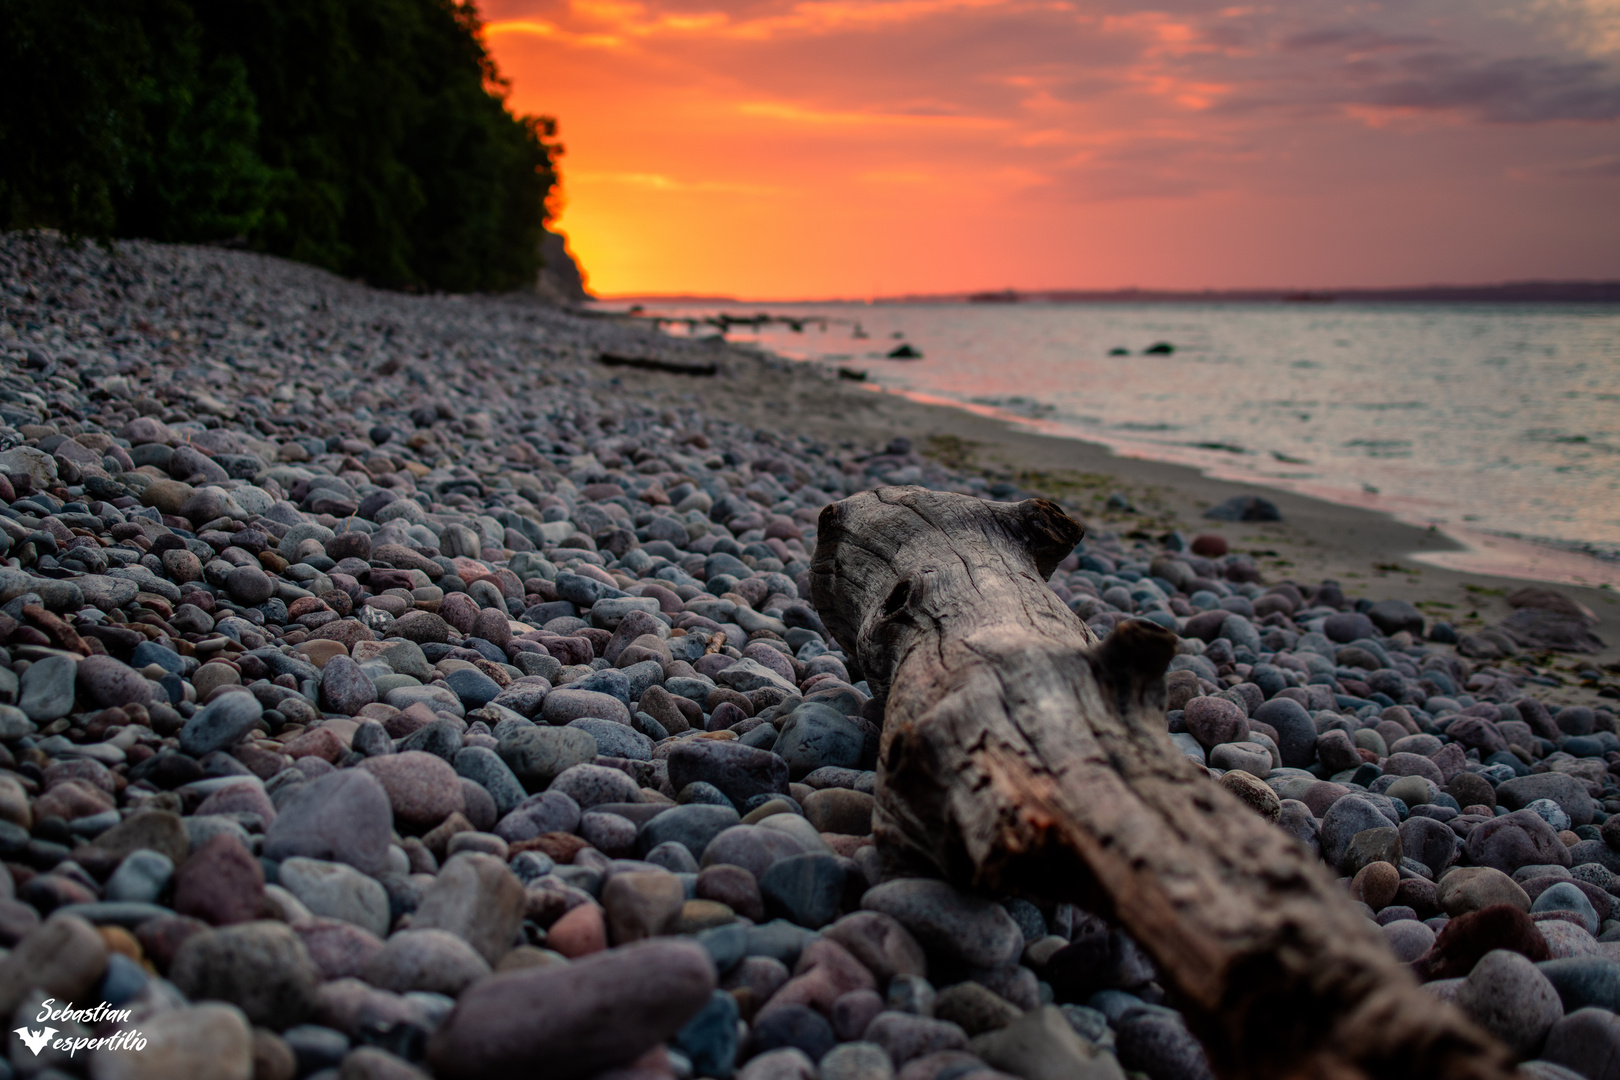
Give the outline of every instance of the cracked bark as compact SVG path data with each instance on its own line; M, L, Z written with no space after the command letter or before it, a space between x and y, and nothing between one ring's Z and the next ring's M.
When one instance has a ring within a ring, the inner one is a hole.
M1083 535L1083 527L1044 499L1008 505L913 487L890 487L856 495L823 510L811 570L811 596L823 620L885 706L874 828L884 859L895 871L939 876L975 891L1071 900L1122 925L1149 954L1224 1078L1300 1077L1506 1080L1513 1074L1507 1051L1453 1008L1424 992L1306 848L1244 807L1174 747L1166 735L1164 673L1176 647L1174 635L1146 621L1124 622L1102 644L1045 582Z

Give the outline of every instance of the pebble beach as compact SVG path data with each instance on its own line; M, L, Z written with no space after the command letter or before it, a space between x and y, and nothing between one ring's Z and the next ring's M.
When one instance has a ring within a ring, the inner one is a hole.
M0 235L0 1010L10 1021L0 1079L405 1080L424 1077L649 1080L1202 1080L1214 1074L1145 952L1098 913L887 874L871 834L881 706L809 600L808 569L822 507L861 490L907 484L1008 502L1049 493L925 453L906 436L840 440L782 410L771 423L740 423L715 386L849 393L835 373L519 297L414 296L376 290L298 264L241 252L137 242L73 246L41 233ZM1507 1044L1528 1080L1620 1078L1620 739L1606 669L1554 676L1613 654L1600 619L1567 590L1530 585L1505 594L1487 622L1446 621L1367 580L1299 580L1228 539L1221 526L1262 522L1276 507L1248 494L1160 529L1093 527L1049 585L1100 636L1137 617L1176 631L1166 736L1248 807L1314 851L1418 980Z

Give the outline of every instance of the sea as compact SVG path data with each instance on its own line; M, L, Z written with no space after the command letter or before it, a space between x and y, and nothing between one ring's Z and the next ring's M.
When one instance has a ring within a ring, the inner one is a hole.
M720 333L714 317L770 316L769 322L725 325L727 339L862 373L872 387L1008 418L1041 431L1107 445L1120 454L1192 465L1214 476L1285 488L1461 533L1514 538L1610 561L1620 560L1620 304L1174 302L721 304L642 301L640 314L667 318L669 333L702 336ZM889 358L897 350L921 354L913 359Z

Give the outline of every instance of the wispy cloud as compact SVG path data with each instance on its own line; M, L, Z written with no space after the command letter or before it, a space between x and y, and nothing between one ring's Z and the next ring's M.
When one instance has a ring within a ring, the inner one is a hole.
M720 180L685 180L657 173L615 173L581 172L572 177L574 183L582 185L621 185L652 192L664 192L678 194L701 193L749 194L769 194L783 189L771 185L751 184Z
M1176 246L1207 244L1206 266L1270 257L1278 268L1261 280L1308 280L1294 259L1327 259L1366 247L1367 266L1405 258L1390 279L1477 276L1482 252L1552 251L1560 236L1620 268L1620 163L1620 0L1406 0L1398 5L1295 0L1288 4L1168 0L1150 7L1117 0L483 0L490 40L524 107L560 115L569 147L564 173L576 243L589 254L589 221L616 236L609 258L633 248L645 259L677 225L642 217L667 194L710 215L679 226L701 231L703 249L747 263L765 235L834 257L895 259L942 242L938 224L966 200L998 223L975 244L1015 245L1032 260L1058 260L1044 245L1064 231L1089 252L1107 236L1122 266L1177 214ZM1455 272L1421 262L1451 243L1460 253ZM1316 217L1280 230L1280 209ZM976 264L966 251L933 267ZM1305 245L1301 229L1335 241ZM1354 275L1338 269L1318 278L1346 282ZM840 225L813 227L830 212Z
M1008 127L1010 121L1000 118L964 115L944 110L917 109L902 111L824 110L777 102L743 102L736 107L742 115L803 124L855 127L866 126L927 128L966 128L991 129Z

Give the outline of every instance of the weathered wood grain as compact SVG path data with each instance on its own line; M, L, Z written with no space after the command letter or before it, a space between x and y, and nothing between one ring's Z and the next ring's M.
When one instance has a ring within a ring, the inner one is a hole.
M1175 635L1143 620L1122 623L1102 644L1045 582L1081 538L1083 526L1043 499L1005 505L913 487L890 487L853 496L822 511L811 573L813 599L828 629L860 667L885 709L877 785L876 836L886 860L898 871L936 875L979 891L1070 899L1117 922L1148 952L1223 1076L1504 1080L1512 1074L1507 1051L1456 1011L1424 992L1306 848L1244 807L1173 746L1166 734L1164 672L1175 651Z

